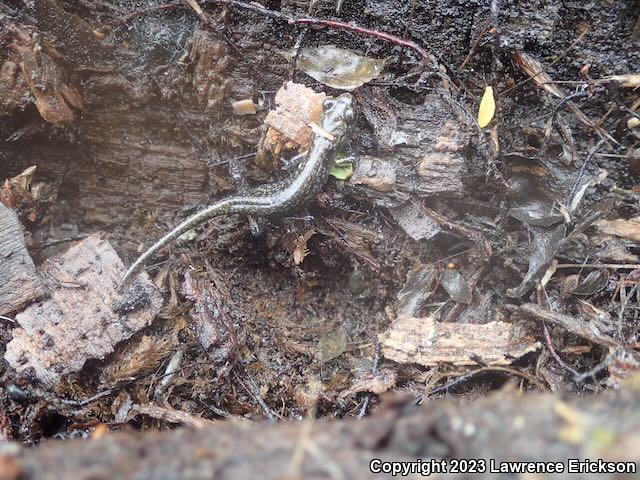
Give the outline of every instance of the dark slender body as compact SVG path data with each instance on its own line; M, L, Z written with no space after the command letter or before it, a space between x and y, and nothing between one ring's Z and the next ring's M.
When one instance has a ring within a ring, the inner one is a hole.
M302 206L316 195L322 188L326 182L329 170L334 163L336 151L347 133L354 116L352 95L344 94L336 98L325 100L323 117L321 127L332 139L327 138L319 133L315 133L311 146L293 176L277 183L263 185L245 192L220 199L185 220L169 232L141 255L129 268L121 281L121 285L127 282L140 267L161 248L189 230L213 217L230 214L242 214L264 216L288 212Z

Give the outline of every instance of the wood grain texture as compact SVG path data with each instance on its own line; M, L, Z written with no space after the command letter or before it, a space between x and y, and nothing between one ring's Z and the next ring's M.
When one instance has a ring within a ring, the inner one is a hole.
M63 375L80 370L88 359L100 359L111 353L117 343L130 337L142 328L150 324L162 306L162 297L144 272L133 284L121 294L115 290L124 270L122 262L110 245L100 234L94 234L75 245L61 255L47 260L41 269L42 275L46 278L51 298L30 306L15 317L20 326L13 331L13 340L8 343L5 358L14 369L21 371L31 368L39 380L49 385L55 385Z
M43 284L36 272L35 266L26 248L22 227L16 214L0 203L0 315L6 315L17 310L29 302L38 298L44 294Z

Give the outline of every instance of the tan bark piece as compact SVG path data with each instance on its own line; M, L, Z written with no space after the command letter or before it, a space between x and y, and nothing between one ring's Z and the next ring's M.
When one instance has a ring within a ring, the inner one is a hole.
M303 150L309 147L312 136L312 131L308 124L312 122L319 123L323 112L323 102L326 97L325 93L318 93L304 85L288 82L276 92L275 100L277 107L268 114L265 120L265 124L270 127L268 138L271 142L280 137L277 133L281 134L284 140L291 140Z
M539 348L537 343L532 337L517 338L513 331L513 325L505 322L495 321L484 324L466 324L437 322L432 317L418 318L400 315L380 337L382 352L385 357L399 363L413 363L431 367L443 363L449 363L460 366L477 364L473 359L475 355L490 365L508 365L515 359Z
M15 317L20 327L13 330L13 339L8 343L5 358L10 365L19 372L31 368L39 380L48 385L55 385L64 375L80 371L88 359L101 359L112 352L117 343L127 339L142 328L150 324L161 307L163 299L146 274L142 274L120 293L115 291L124 271L124 265L109 243L98 233L86 238L62 254L46 261L42 266L41 273L49 288L50 298L32 305Z

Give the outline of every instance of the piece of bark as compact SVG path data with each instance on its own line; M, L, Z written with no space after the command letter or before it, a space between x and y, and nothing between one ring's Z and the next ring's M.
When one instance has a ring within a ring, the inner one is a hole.
M35 266L26 248L22 227L15 212L0 203L0 315L5 315L18 310L26 304L39 298L45 293L44 287L36 271Z
M233 325L225 310L223 297L211 282L206 279L195 277L187 271L182 289L186 298L193 301L194 305L190 312L191 322L190 327L201 346L207 352L214 362L219 364L228 361L234 354L237 347L237 342Z
M428 216L422 212L420 208L412 200L399 207L389 209L392 216L407 234L414 240L431 239L441 231L439 225Z
M380 335L381 351L386 358L401 363L414 363L429 367L436 366L441 363L450 363L454 365L473 365L477 363L473 358L478 357L489 365L508 365L515 359L537 349L539 345L532 337L517 337L512 324L496 321L483 324L466 324L437 322L432 317L418 318L400 315L391 325L387 331Z
M277 108L269 113L265 119L265 124L272 129L278 131L287 139L292 141L302 149L307 149L311 143L312 133L309 123L314 122L319 124L323 110L323 104L326 94L317 92L303 85L292 82L287 82L277 92L275 98Z
M397 371L390 369L383 369L372 374L371 372L364 374L358 378L352 383L351 387L341 392L338 398L345 398L351 395L362 392L369 392L377 394L380 394L385 392L395 385L397 380Z
M9 114L18 109L22 110L30 103L30 90L24 79L19 65L9 58L2 58L0 55L0 116L4 116Z
M381 192L390 192L395 189L396 181L396 167L393 162L380 158L368 155L364 155L359 157L356 163L354 171L350 179L350 183L356 185L363 185Z
M640 382L627 381L620 390L563 401L551 394L524 394L509 388L480 400L459 404L451 399L431 401L423 408L379 409L373 416L359 421L301 422L278 423L268 422L245 423L226 421L199 430L179 429L172 431L123 432L104 435L100 439L59 441L47 440L33 448L11 443L0 452L0 477L10 480L77 478L107 478L111 479L152 478L191 480L210 478L221 480L247 478L270 480L288 478L323 479L377 479L390 477L369 471L369 462L374 458L390 461L414 461L418 458L477 458L493 460L498 464L504 461L562 461L566 467L568 458L588 458L606 461L634 461L640 457ZM469 479L468 474L434 474L428 478ZM605 480L621 478L618 473L600 473L597 478ZM487 473L477 478L504 479L505 473ZM304 462L292 462L296 449L303 449Z
M117 343L130 337L142 328L150 324L162 306L162 297L144 272L120 294L115 290L124 272L124 265L108 242L99 233L86 238L62 254L46 261L40 271L50 292L50 298L32 305L15 317L20 327L13 330L13 339L7 345L5 360L19 372L32 368L37 378L47 385L55 385L64 375L81 370L88 359L101 359L112 352Z
M326 94L316 92L312 89L304 85L291 82L286 82L276 93L275 100L277 107L269 112L264 122L268 128L260 140L256 157L256 163L269 168L273 168L282 150L298 149L301 153L309 148L312 137L311 123L320 124L323 110L323 104Z
M47 52L43 51L37 40L23 31L14 28L13 32L15 37L10 49L15 55L15 63L20 65L24 80L31 90L35 104L42 118L49 123L58 124L65 124L70 122L75 118L74 109L82 109L82 99L78 90L68 85L66 80L64 71L58 66Z
M394 165L396 170L396 190L413 193L420 196L430 196L444 193L460 195L463 189L462 177L467 173L466 160L466 153L471 141L473 129L466 117L460 115L439 95L428 95L422 105L410 105L391 98L385 90L375 87L358 94L359 104L365 117L373 128L373 132L384 159Z
M227 71L232 63L232 59L227 53L227 48L224 42L216 39L214 35L204 30L198 30L193 39L193 45L190 55L189 60L194 63L192 83L197 100L208 112L220 108L229 91L233 81Z
M85 149L92 154L93 162L80 161L74 162L68 167L74 171L72 183L77 192L74 196L84 200L77 206L86 221L106 225L126 223L126 219L144 212L150 212L174 210L185 205L207 203L210 191L208 167L206 161L194 154L192 146L181 142L166 133L175 131L175 116L164 109L151 106L142 108L106 106L92 106L84 113L79 135ZM205 126L200 117L189 123L190 133L195 137L203 137L204 133L197 128Z

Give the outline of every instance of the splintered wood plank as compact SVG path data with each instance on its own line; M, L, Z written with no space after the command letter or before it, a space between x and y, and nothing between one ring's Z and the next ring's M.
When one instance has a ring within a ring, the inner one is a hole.
M538 343L531 337L518 338L511 323L495 321L484 324L466 324L437 322L432 317L418 318L400 315L392 324L387 331L380 336L382 352L385 357L399 363L413 363L431 367L443 363L449 363L455 365L473 365L478 363L473 359L477 357L491 365L508 365L515 359L538 348Z
M118 294L116 287L124 272L124 265L109 243L98 234L94 234L72 247L64 253L45 262L41 270L50 292L50 298L32 305L16 316L19 328L14 329L12 341L8 343L5 358L10 365L19 372L32 368L38 380L48 385L55 385L64 375L79 371L88 359L101 359L112 352L117 343L130 337L142 328L150 324L162 306L162 297L145 273L139 275L133 283Z
M22 227L15 212L0 203L0 315L5 315L15 311L30 302L35 300L43 295L44 287L36 271L35 266L26 248Z

